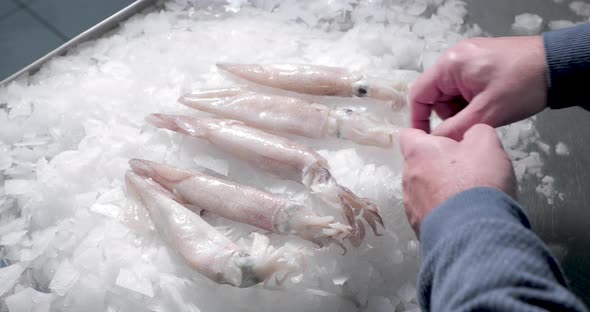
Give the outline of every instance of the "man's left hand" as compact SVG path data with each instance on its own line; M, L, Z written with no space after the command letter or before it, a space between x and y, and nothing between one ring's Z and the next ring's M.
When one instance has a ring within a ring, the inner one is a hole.
M404 202L407 218L414 229L418 234L421 223L430 212L449 198L463 191L476 187L490 187L498 189L515 198L516 194L516 182L512 164L493 128L482 124L477 124L469 129L465 134L462 141L458 142L449 138L430 135L421 130L413 129L407 129L402 132L400 142L402 153L405 159L403 176Z

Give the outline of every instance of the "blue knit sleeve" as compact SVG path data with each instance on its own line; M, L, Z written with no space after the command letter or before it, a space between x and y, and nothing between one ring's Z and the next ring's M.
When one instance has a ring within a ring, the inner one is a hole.
M555 109L573 106L581 106L590 111L590 99L587 95L588 83L590 80L590 24L585 24L577 26L549 32L543 33L546 56L548 67L548 106Z
M418 298L423 311L586 311L584 306L567 288L565 281L558 265L542 241L531 231L527 218L517 203L504 193L492 188L474 188L458 194L435 209L424 221L421 227L422 264L418 280Z

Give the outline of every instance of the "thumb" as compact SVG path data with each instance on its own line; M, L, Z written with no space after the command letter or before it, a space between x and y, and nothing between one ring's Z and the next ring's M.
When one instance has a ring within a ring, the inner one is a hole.
M484 108L491 103L485 93L480 93L462 110L454 116L447 119L431 133L435 135L451 138L457 141L461 141L465 132L477 123L486 123L485 117L482 112L483 112L482 108Z

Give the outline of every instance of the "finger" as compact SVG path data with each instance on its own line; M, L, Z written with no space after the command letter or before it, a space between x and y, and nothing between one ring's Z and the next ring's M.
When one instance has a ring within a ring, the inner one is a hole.
M489 105L487 94L485 92L474 97L473 101L467 105L464 109L459 112L454 116L447 119L438 127L433 132L434 135L451 138L457 141L461 141L465 132L474 125L478 123L487 123L486 120L487 116L485 116L482 109Z
M405 160L416 159L423 157L429 158L434 157L445 151L452 145L458 143L451 139L427 134L421 130L409 128L403 130L400 136L400 147Z
M492 127L488 125L484 124L476 124L470 128L466 131L463 137L463 141L469 144L478 145L483 145L487 147L494 146L501 147L502 144L497 134L496 130Z
M457 114L469 104L461 97L453 97L448 100L443 102L444 101L440 101L433 105L433 109L439 117L443 120L445 120Z
M410 100L411 106L410 106L412 125L414 128L422 130L429 134L430 130L430 117L432 110L432 105L438 101L442 94L437 85L440 74L439 64L435 64L433 67L420 76L412 86L410 92Z

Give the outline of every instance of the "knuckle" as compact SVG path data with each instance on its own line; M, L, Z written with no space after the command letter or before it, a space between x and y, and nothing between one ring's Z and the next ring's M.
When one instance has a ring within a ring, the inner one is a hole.
M480 46L480 42L483 38L473 38L471 39L466 39L461 41L456 45L458 49L459 49L464 52L470 52Z
M404 157L406 161L406 166L411 166L411 160L417 158L418 153L417 148L416 148L412 146L410 147L406 147L404 151Z
M405 161L405 165L409 167L413 167L413 163L416 162L416 159L420 158L421 150L420 146L414 143L410 144L408 144L403 147L403 152Z
M478 46L477 40L471 39L467 39L461 41L451 48L447 50L444 54L444 58L445 62L451 66L461 66L466 64L471 61L473 55Z
M478 125L479 129L481 130L479 130L482 134L484 136L488 137L491 141L492 142L496 143L499 142L498 136L496 130L491 126L487 124L482 124Z
M412 185L419 181L421 174L419 169L415 167L410 168L406 169L408 170L404 170L403 177L403 186L405 190L409 190L411 186Z
M404 206L407 210L411 207L411 203L410 196L406 194L403 197L403 202Z
M462 53L458 47L456 47L451 49L446 52L445 53L443 57L444 62L449 66L453 67L461 64L463 61Z

